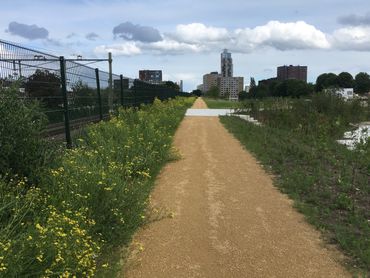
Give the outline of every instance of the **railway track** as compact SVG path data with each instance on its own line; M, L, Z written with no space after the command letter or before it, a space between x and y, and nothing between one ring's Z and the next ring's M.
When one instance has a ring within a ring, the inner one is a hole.
M57 137L61 136L65 134L65 123L63 122L59 122L61 123L57 123L49 124L43 134L44 137ZM80 129L90 123L96 123L100 121L100 117L98 115L94 116L85 117L73 120L70 121L70 129L71 131ZM105 114L102 119L105 120L109 118L109 114Z

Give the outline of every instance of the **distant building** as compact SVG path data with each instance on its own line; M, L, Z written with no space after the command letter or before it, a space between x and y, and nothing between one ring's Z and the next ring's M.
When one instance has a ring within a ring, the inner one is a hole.
M203 92L204 92L204 88L203 84L201 84L197 86L197 89Z
M220 76L221 75L217 73L219 72L211 72L211 73L203 75L203 92L207 92L213 87L217 87L218 85L217 80Z
M223 49L225 50L221 53L221 76L224 77L233 77L233 64L231 54L227 49Z
M239 93L244 90L243 89L244 83L244 78L242 77L220 77L218 80L218 87L220 91L220 96L223 97L228 96L229 100L238 100Z
M158 84L162 83L162 71L160 70L140 70L139 73L139 79L153 84Z
M183 80L180 80L179 85L180 92L183 92Z
M274 78L265 79L261 80L258 81L258 86L263 85L269 86L270 84L278 80L275 76Z
M244 89L244 91L248 93L250 90L250 85L246 85Z
M280 81L284 81L290 79L294 79L301 80L305 82L307 82L307 66L298 66L288 65L290 66L285 65L283 66L279 66L277 69L277 80Z

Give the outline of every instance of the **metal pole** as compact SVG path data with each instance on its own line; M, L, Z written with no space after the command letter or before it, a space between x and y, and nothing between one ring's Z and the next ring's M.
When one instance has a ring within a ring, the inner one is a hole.
M95 70L96 78L97 92L98 98L99 114L100 119L102 122L103 118L102 103L100 87L99 70L97 67Z
M22 76L21 65L21 60L18 60L18 66L19 74L19 78L23 77Z
M110 52L108 53L109 71L109 85L108 102L109 110L113 110L113 84L112 63L112 53Z
M64 119L65 125L65 132L66 138L67 148L72 148L72 143L70 131L69 115L68 102L66 84L66 76L65 65L65 61L63 56L60 56L60 64L61 84L61 90L63 98Z
M123 76L121 73L120 78L120 90L121 102L121 106L125 105L124 104L124 98L123 83Z

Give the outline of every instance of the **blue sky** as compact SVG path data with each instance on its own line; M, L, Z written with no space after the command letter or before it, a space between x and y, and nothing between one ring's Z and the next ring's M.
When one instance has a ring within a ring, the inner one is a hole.
M353 74L363 71L370 73L370 5L367 0L340 1L299 1L285 0L275 1L269 0L249 1L245 0L225 1L221 0L205 1L166 0L162 1L119 0L61 0L57 1L37 0L30 1L12 0L1 0L0 38L68 57L78 54L84 57L105 57L108 51L113 51L113 69L115 73L136 78L140 69L162 69L164 78L176 81L183 79L185 90L191 90L202 82L202 75L209 72L220 70L220 54L223 48L228 48L232 53L234 64L234 75L244 77L247 85L251 76L257 80L276 76L276 67L284 64L307 65L309 81L315 81L317 76L324 72L335 72L348 71ZM103 68L107 69L107 64L99 64Z

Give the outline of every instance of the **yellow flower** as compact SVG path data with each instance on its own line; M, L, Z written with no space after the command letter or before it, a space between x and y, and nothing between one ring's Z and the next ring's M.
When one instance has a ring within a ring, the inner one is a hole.
M33 239L33 238L30 234L27 239L27 241L29 241Z
M43 254L41 254L35 258L40 262L44 261L43 260Z

